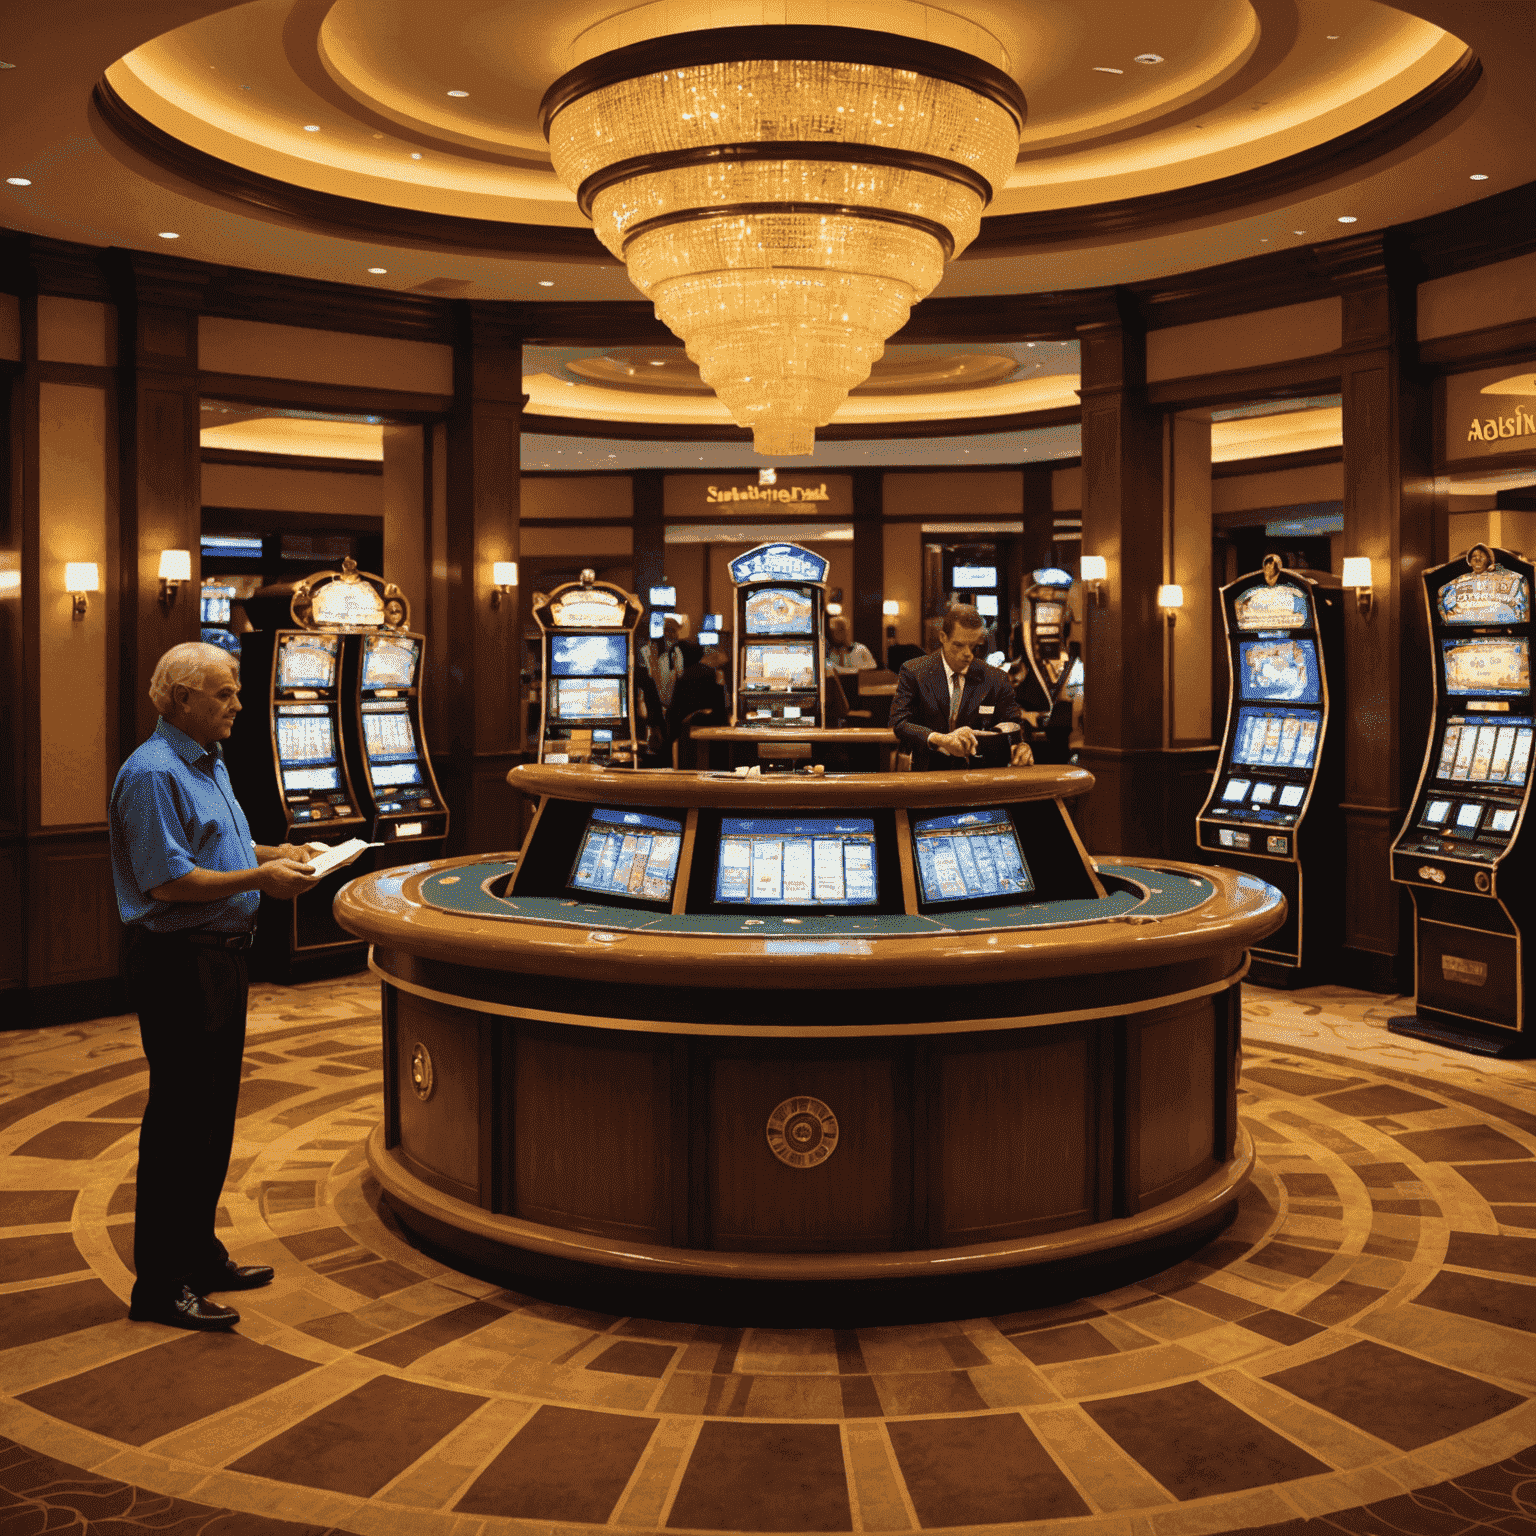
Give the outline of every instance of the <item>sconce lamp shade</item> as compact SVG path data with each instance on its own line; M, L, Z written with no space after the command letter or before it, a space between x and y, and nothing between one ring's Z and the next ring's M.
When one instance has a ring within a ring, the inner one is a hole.
M191 577L190 551L182 549L166 549L161 552L158 574L161 579L169 581L180 582L190 581Z
M1084 555L1080 563L1080 573L1082 581L1101 581L1107 579L1107 562L1105 557L1100 556Z
M1348 587L1361 588L1369 588L1373 586L1371 562L1368 557L1344 557L1341 584Z
M828 602L826 605L826 611L829 616L834 617L842 616L843 610L843 605L839 602Z
M67 562L65 569L65 590L71 593L96 592L100 590L99 566L94 562Z
M493 562L493 584L499 587L516 587L518 583L518 562L508 561Z
M889 599L882 601L882 611L884 616L893 618L899 616L900 612L900 604L898 600Z
M1182 608L1184 604L1184 599L1182 586L1177 584L1165 584L1159 586L1157 598L1157 606L1164 610L1173 610Z

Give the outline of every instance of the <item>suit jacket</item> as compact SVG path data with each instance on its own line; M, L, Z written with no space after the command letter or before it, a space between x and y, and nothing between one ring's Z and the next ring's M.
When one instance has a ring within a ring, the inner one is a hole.
M674 740L678 739L684 719L698 711L708 711L715 717L704 723L727 724L728 706L725 691L718 680L714 669L698 661L686 667L677 679L666 715L669 737Z
M902 665L888 721L902 749L911 752L914 770L960 768L964 761L927 748L928 733L949 731L949 688L941 651L929 655ZM966 725L975 730L989 729L1002 721L1022 721L1022 713L1006 673L979 660L973 661L965 676L956 726Z

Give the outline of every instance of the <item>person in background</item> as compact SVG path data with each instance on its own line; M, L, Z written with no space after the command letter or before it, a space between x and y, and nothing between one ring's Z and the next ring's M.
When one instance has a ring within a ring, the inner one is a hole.
M256 845L231 786L221 749L240 708L237 661L217 646L189 642L171 648L158 662L148 690L160 716L154 731L120 768L110 797L109 826L113 878L120 916L131 932L127 979L149 1068L149 1094L140 1131L130 1319L196 1330L226 1330L239 1322L239 1312L206 1299L210 1293L256 1288L274 1279L271 1266L235 1264L214 1228L231 1152L242 1071L248 985L247 960L262 892L286 901L315 886L307 848Z
M828 621L829 644L826 653L826 663L829 670L844 675L877 668L877 662L866 646L852 639L848 620L839 614Z
M726 690L721 681L721 670L729 665L729 658L718 648L701 650L700 658L686 667L678 677L666 718L670 739L678 740L685 722L694 716L693 724L724 725L729 724L729 704Z
M640 663L654 682L664 710L669 707L676 683L686 664L686 658L680 646L681 629L677 619L669 617L664 621L662 637L647 641L638 652Z

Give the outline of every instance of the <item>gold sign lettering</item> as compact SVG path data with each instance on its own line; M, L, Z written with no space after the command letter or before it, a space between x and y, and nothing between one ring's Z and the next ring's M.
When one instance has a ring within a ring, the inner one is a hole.
M819 487L794 486L790 487L760 485L719 487L710 484L707 488L706 501L712 505L735 503L809 503L830 501L828 486L823 482Z
M1536 434L1536 419L1521 406L1517 406L1513 415L1471 420L1466 441L1489 442L1501 439L1510 439Z

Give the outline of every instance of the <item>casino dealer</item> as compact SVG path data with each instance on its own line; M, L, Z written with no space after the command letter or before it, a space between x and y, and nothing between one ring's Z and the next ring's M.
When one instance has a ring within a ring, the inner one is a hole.
M130 1319L204 1331L232 1328L239 1312L206 1298L212 1293L256 1288L273 1280L269 1265L236 1265L215 1233L216 1210L230 1159L242 1065L248 984L247 958L262 893L289 900L315 884L307 851L290 845L257 846L234 794L220 749L241 706L236 658L212 644L188 643L171 648L158 662L148 691L160 715L153 734L124 762L113 786L109 815L113 875L120 916L131 932L128 978L151 1080L140 1133Z

